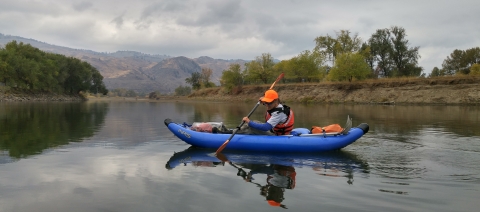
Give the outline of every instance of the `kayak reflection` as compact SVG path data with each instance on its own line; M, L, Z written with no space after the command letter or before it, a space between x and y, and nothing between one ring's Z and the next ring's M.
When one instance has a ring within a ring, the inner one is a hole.
M347 178L347 183L352 185L354 174L369 174L368 164L360 159L355 155L351 153L342 151L327 152L307 154L264 153L258 152L242 152L224 151L215 157L215 150L198 148L192 146L180 152L175 153L166 164L166 168L170 170L178 166L187 166L187 164L197 167L212 167L230 165L237 169L236 175L245 181L256 185L259 189L261 194L271 206L286 207L282 202L284 201L284 194L286 190L294 189L296 184L297 174L295 168L310 168L316 173L321 176L334 177L343 177Z

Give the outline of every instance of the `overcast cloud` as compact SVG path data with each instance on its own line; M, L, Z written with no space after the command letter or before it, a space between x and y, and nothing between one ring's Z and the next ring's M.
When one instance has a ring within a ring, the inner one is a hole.
M56 45L102 52L114 52L120 50L129 50L152 54L162 54L195 58L202 56L208 56L219 59L253 59L263 53L269 53L276 59L289 59L304 50L312 50L315 45L314 39L319 36L332 35L341 30L348 30L359 35L365 42L376 30L395 26L404 27L411 47L419 46L421 58L418 62L428 74L434 66L440 67L444 59L455 49L464 50L480 46L480 1L476 0L394 0L304 0L274 0L270 1L254 0L113 0L0 0L0 33L34 39Z

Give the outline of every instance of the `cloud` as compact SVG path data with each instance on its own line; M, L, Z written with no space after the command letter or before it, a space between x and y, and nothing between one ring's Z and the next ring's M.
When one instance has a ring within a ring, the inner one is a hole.
M75 3L73 4L73 8L77 11L81 12L86 10L90 8L92 8L93 4L90 2L78 2L80 3Z
M119 15L121 16L118 16L111 21L111 23L114 23L117 29L121 29L122 26L124 21L123 20L123 15Z
M408 0L402 1L385 1L375 0L361 1L351 0L325 1L278 0L274 2L254 0L187 0L183 1L167 0L139 0L134 2L123 0L66 0L61 2L52 0L37 1L17 0L3 0L0 9L0 33L20 36L34 39L57 45L106 52L121 50L132 50L147 53L191 57L208 56L224 59L252 59L264 53L271 53L274 58L288 59L305 50L311 50L315 47L314 39L319 36L334 35L336 31L345 30L358 34L365 41L378 29L399 26L405 28L410 46L420 46L421 61L419 65L430 71L435 66L441 66L442 61L455 49L465 49L480 46L480 28L476 26L480 16L477 10L480 6L480 2L475 0L465 0L451 1L441 0L433 2Z

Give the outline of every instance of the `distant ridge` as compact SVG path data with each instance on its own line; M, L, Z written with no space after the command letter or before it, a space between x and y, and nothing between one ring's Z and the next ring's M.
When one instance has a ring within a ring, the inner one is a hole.
M87 62L99 70L104 77L104 81L107 89L125 88L134 90L139 93L148 93L154 91L159 91L163 93L173 93L176 88L181 85L186 85L185 79L191 76L192 72L200 72L202 68L208 68L212 69L212 73L211 82L218 84L223 71L229 68L231 64L237 63L242 66L249 61L243 60L230 60L216 59L206 56L202 56L198 58L192 59L183 56L177 57L168 56L168 55L149 54L133 51L118 51L111 53L105 53L82 49L76 49L54 45L32 39L9 35L0 34L0 47L4 47L8 43L14 40L31 45L43 51L54 53L77 58Z

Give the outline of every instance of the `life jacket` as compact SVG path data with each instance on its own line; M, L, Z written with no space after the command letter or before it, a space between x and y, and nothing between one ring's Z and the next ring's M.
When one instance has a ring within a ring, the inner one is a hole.
M294 114L290 107L284 104L282 108L274 108L270 110L268 110L265 116L265 120L268 121L270 118L272 113L276 111L286 114L287 118L285 122L277 124L278 125L274 126L273 131L276 135L289 135L292 130L293 130L294 120Z

